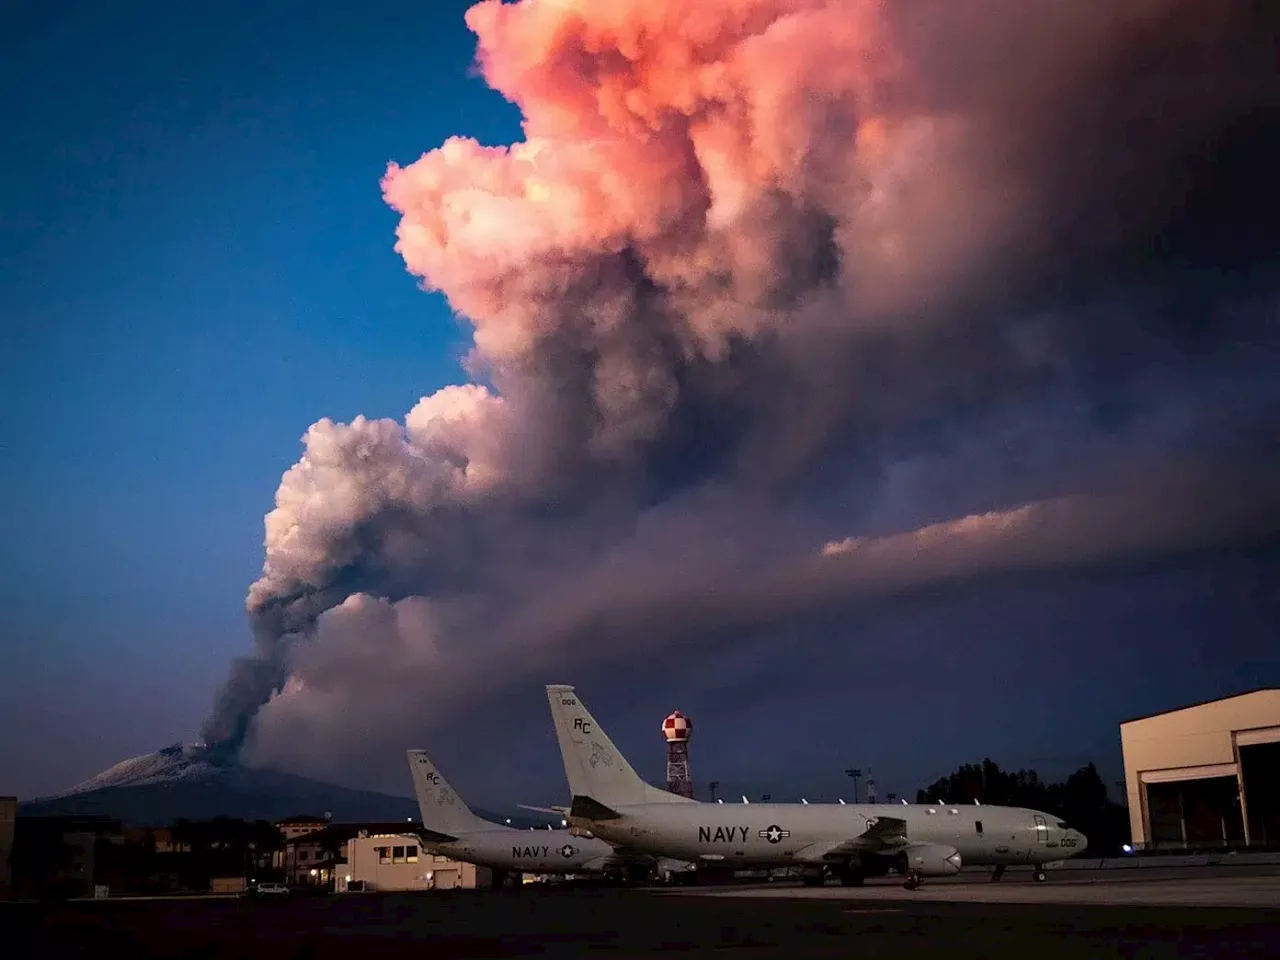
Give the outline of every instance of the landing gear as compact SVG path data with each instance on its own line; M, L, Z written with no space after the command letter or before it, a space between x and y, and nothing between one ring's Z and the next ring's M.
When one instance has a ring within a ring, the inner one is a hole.
M1045 882L1047 879L1047 874L1041 865L1036 864L1034 867L1033 879L1037 882Z
M846 865L836 868L835 872L840 882L844 886L862 886L864 882L864 874L859 870L851 866Z
M811 887L820 887L824 885L826 878L824 873L820 870L816 872L810 871L806 871L801 874L801 881L804 886Z
M991 882L998 882L1002 877L1006 868L1006 864L997 864L995 867L990 877Z
M906 890L917 890L923 883L923 877L919 872L911 871L906 874L906 878L903 885Z

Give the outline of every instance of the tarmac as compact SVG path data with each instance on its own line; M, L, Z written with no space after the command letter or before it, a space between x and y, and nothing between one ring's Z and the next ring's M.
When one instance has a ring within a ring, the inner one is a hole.
M1280 872L1225 870L1183 870L1166 879L1066 878L1059 873L1040 885L1011 871L997 884L978 876L931 882L911 893L890 879L869 881L863 888L807 888L794 883L668 891L531 885L518 890L312 896L283 900L217 899L104 901L0 905L0 924L10 942L39 944L41 955L92 956L378 960L393 958L616 958L665 957L747 960L866 957L1000 958L1119 957L1152 960L1168 957L1279 957L1280 949ZM1191 906L1189 900L1235 905Z
M896 876L867 880L863 887L846 887L830 884L817 889L789 883L701 889L691 892L696 896L757 899L810 899L873 902L909 900L916 903L944 902L983 904L1030 904L1065 905L1246 907L1280 909L1280 866L1217 866L1145 868L1139 871L1091 870L1051 871L1046 882L1034 882L1029 871L1009 870L999 882L992 882L986 873L968 873L952 878L927 880L918 890L907 892Z

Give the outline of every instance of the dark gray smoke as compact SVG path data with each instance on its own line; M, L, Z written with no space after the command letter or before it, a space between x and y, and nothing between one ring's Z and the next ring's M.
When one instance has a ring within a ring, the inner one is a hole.
M1124 0L1101 5L1025 0L910 0L886 6L858 0L760 0L746 19L736 2L654 6L634 3L481 4L469 15L487 80L525 111L527 142L499 149L456 138L385 178L386 200L402 214L397 247L410 269L476 327L470 371L487 384L445 388L396 421L317 422L268 515L264 572L248 595L256 654L235 664L205 734L234 753L257 724L324 723L365 691L358 737L447 703L451 692L543 671L572 649L623 657L663 638L779 624L840 601L1004 568L1025 553L1035 565L1080 564L1269 533L1276 518L1262 500L1241 500L1229 520L1206 509L1231 491L1256 491L1244 467L1278 438L1280 88L1274 63L1280 11L1275 4ZM1211 492L1176 502L1207 521L1159 512L1127 526L1124 496L1158 503L1188 461L1216 464ZM1066 542L1036 517L1076 517L1096 543Z

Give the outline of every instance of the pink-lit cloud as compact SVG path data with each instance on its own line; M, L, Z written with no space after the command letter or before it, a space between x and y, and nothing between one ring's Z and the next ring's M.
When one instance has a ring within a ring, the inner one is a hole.
M1201 310L1183 288L1206 274L1181 268L1216 221L1180 222L1250 177L1193 183L1180 165L1194 137L1216 137L1257 105L1267 69L1251 23L1170 0L1124 0L1102 7L1002 0L959 5L930 0L486 0L467 12L485 81L524 113L524 139L501 147L457 136L411 162L390 164L381 187L400 219L395 244L409 271L473 327L467 369L477 381L423 398L401 424L391 420L317 421L267 516L264 572L248 594L259 650L238 666L209 726L211 740L240 738L261 706L257 750L350 707L371 662L396 665L375 725L442 708L479 684L535 676L606 625L614 633L595 649L622 658L646 645L619 622L659 623L648 638L776 623L831 604L967 575L1074 566L1249 534L1248 525L1215 511L1212 495L1154 514L1137 508L1161 496L1096 488L1127 457L1153 470L1144 483L1158 491L1173 448L1201 439L1214 405L1229 392L1255 413L1277 400L1246 344L1275 335L1274 298L1264 284ZM1266 252L1239 244L1231 256L1247 265ZM414 699L429 688L439 708Z

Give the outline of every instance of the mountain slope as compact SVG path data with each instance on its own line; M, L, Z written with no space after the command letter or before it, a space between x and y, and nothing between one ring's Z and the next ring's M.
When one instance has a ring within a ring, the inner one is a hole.
M25 801L18 806L21 816L107 816L136 826L165 826L177 819L208 819L218 816L236 818L277 820L296 815L329 816L335 822L419 820L417 800L339 786L277 771L211 762L202 745L176 744L156 752L120 762L59 795ZM477 809L477 815L502 822L498 816Z

